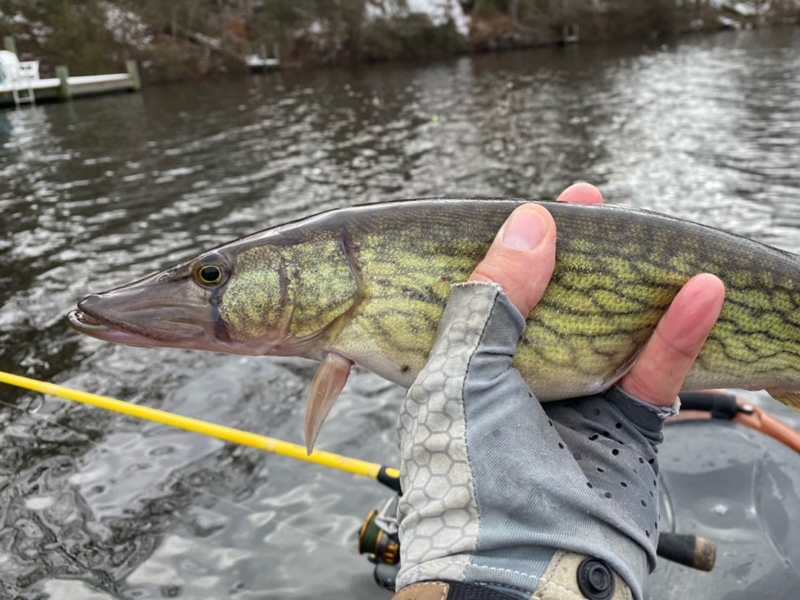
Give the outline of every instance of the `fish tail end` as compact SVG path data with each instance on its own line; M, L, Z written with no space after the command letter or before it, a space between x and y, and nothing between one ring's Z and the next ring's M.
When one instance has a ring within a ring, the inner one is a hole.
M768 389L767 391L772 397L798 411L800 411L800 391L792 391L784 390Z

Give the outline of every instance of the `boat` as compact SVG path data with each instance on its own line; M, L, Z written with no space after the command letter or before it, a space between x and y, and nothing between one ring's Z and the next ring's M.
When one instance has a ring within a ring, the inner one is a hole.
M279 68L279 58L264 58L258 55L254 54L246 57L245 62L252 71L260 71L271 70Z

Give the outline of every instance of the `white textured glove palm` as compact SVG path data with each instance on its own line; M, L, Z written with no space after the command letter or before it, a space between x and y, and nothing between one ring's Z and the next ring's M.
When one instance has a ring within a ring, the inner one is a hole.
M635 597L641 598L641 581L655 564L658 524L656 445L661 441L661 423L675 411L639 402L615 387L606 394L541 406L511 363L525 320L496 284L471 283L455 286L439 330L436 343L428 364L408 392L398 420L403 496L399 508L403 568L398 579L399 588L420 581L464 581L533 593L550 583L543 576L558 549L604 559L628 583Z

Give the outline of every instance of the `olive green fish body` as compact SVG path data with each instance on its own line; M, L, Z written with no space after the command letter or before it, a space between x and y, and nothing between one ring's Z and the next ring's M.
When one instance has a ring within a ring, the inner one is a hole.
M717 326L713 330L687 382L687 389L726 387L800 389L800 263L795 256L719 230L646 211L607 206L593 207L546 203L558 226L557 266L545 296L531 314L514 363L541 399L552 400L591 393L608 387L629 366L684 283L699 272L715 273L727 284L727 298ZM341 276L339 282L349 281L353 304L347 306L346 322L328 346L387 378L407 387L425 363L452 284L465 280L483 256L500 226L519 201L430 200L350 209L329 213L314 225L341 239L339 261L349 266L349 277ZM329 275L311 262L302 276L324 290ZM320 252L329 270L333 254Z
M242 353L299 355L319 359L329 352L361 365L396 383L408 386L426 362L452 285L466 280L486 252L498 229L521 200L431 199L370 205L332 211L232 242L165 272L116 290L85 299L71 321L75 327L98 338L138 345L162 345ZM558 226L556 270L544 297L530 315L514 363L540 399L547 401L584 395L606 389L626 371L685 281L704 271L721 277L728 292L720 318L708 339L686 383L686 390L712 387L767 388L791 392L800 390L800 260L793 255L720 230L647 211L613 206L591 206L544 202ZM149 305L149 320L160 303L167 315L156 327L137 316L137 306ZM204 264L221 269L222 279L209 285L197 279ZM170 321L187 333L169 338Z

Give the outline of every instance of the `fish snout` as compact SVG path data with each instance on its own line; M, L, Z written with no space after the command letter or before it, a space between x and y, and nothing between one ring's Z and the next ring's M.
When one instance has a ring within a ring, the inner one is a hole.
M103 340L142 346L163 346L208 349L215 345L215 325L210 304L206 294L187 280L161 280L157 277L152 276L138 282L110 290L86 296L78 302L78 310L69 315L70 324L79 331Z
M92 294L85 297L79 301L77 305L80 312L90 315L91 317L97 309L98 305L102 304L102 294Z

